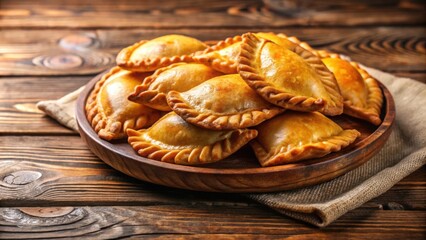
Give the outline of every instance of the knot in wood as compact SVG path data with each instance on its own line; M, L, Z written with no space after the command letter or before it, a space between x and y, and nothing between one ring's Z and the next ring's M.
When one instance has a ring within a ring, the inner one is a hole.
M82 65L84 61L83 60L80 56L72 54L59 54L61 55L50 56L44 59L43 64L45 66L52 69L67 69L76 68Z
M73 35L68 35L64 37L59 40L59 44L62 48L76 50L80 50L89 48L93 48L98 46L97 42L98 43L97 39L86 34L71 34Z
M42 208L32 207L23 207L18 209L20 210L20 211L28 215L36 217L48 218L65 216L66 215L70 213L74 210L74 207L46 207Z
M41 177L43 175L39 172L33 171L27 171L23 170L25 171L19 171L13 172L3 178L3 182L4 182L11 185L25 185L35 181Z

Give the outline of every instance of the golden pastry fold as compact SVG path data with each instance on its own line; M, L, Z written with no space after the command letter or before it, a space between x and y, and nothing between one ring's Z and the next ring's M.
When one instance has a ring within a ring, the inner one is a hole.
M188 123L176 114L174 112L170 112L148 129L137 131L129 129L127 132L129 136L128 141L134 150L141 156L160 161L186 165L195 165L216 162L225 158L235 152L251 140L257 136L257 131L253 129L244 129L217 131L201 128Z
M323 62L335 76L339 85L344 101L344 113L351 116L368 121L375 125L380 125L381 121L380 116L381 109L383 102L383 96L380 88L376 80L358 65L357 63L344 60L339 57L334 55L334 57L330 55L330 57L324 58L322 60Z
M95 86L87 100L85 108L87 117L93 128L100 137L106 140L118 139L126 137L125 131L129 128L136 129L140 129L149 126L161 117L161 113L158 111L137 103L131 102L127 100L127 95L133 91L134 87L141 83L144 78L150 74L146 73L139 73L131 72L115 67L102 77L100 81Z
M340 151L343 148L354 142L360 134L356 129L344 130L338 125L320 113L316 112L300 112L288 111L280 115L263 123L256 127L258 131L258 137L250 143L261 165L265 167L268 166L278 165L296 162L305 159L322 157L332 152Z
M203 64L195 63L178 63L158 69L154 74L144 79L143 83L136 87L133 93L127 98L134 102L140 103L155 109L163 111L171 111L171 108L168 106L166 98L167 93L172 90L180 92L186 91L194 87L207 80L222 74Z
M236 36L230 37L222 41L220 41L216 44L207 48L203 51L198 52L194 54L194 60L203 64L208 65L217 70L224 73L230 74L237 73L238 63L238 59L241 49L242 36ZM271 32L261 32L253 34L258 37L270 40L283 47L294 47L295 43L288 40L285 35L275 34Z
M192 62L193 60L190 55L195 52L200 51L208 47L206 44L194 38L181 35L166 35L147 41L141 41L120 51L116 60L118 66L131 71L146 72L153 71L159 68L167 66L173 63L182 62Z
M185 92L170 91L167 96L167 100L170 108L188 122L201 127L215 130L234 129L244 128L254 126L278 114L285 110L271 104L264 100L249 87L241 78L239 74L230 74L216 77L206 81L195 87Z
M301 47L297 45L284 47L264 38L258 38L254 34L248 33L243 36L239 61L238 72L248 85L267 101L287 109L302 111L319 111L327 115L340 115L343 111L343 99L336 81L333 74L328 70L318 57Z

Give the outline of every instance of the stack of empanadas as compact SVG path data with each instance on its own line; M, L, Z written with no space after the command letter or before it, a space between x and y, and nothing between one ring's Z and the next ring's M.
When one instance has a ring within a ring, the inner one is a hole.
M380 113L383 97L377 82L356 63L343 60L336 54L316 50L294 37L271 33L248 33L230 38L211 46L194 38L180 35L168 35L147 41L142 41L122 50L117 57L117 65L101 78L87 99L86 116L99 137L108 141L126 138L134 150L141 156L156 160L178 164L192 165L210 163L225 159L246 144L250 144L261 166L281 165L311 158L316 158L338 151L354 142L361 134L355 129L343 129L327 116L346 114L376 125L381 124Z

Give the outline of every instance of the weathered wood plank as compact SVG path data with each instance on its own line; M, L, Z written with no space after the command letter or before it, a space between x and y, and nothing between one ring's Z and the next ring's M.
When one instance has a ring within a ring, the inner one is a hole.
M325 229L318 229L285 217L266 209L249 207L207 206L156 206L122 207L116 206L114 207L61 207L39 208L0 208L0 225L1 237L7 239L25 239L59 237L77 237L85 239L108 239L132 236L149 236L158 237L164 234L170 237L174 236L193 237L198 236L211 237L219 237L225 233L230 238L234 236L247 236L253 239L260 239L268 237L295 239L326 239L331 237L335 239L347 239L351 237L374 239L381 239L388 237L399 239L422 239L425 235L425 223L426 211L376 211L372 212L360 211L352 211Z
M35 105L38 101L55 99L59 98L68 93L77 89L85 84L92 77L39 77L37 78L0 78L0 135L7 134L72 134L77 134L59 124L37 109Z
M179 2L168 0L163 0L160 5L156 0L144 0L143 5L141 2L129 0L123 0L118 2L114 0L92 0L89 5L86 1L76 0L59 0L55 1L45 0L38 0L36 6L32 0L22 0L18 1L8 0L2 0L2 9L16 10L17 9L28 9L30 6L37 9L47 10L60 9L64 9L77 11L82 9L88 11L113 11L128 12L141 11L148 12L154 10L158 10L170 12L174 11L179 12L185 10L203 9L212 11L217 10L225 10L230 7L238 5L255 4L259 2L258 0L229 0L225 1L221 0L210 0L208 4L200 0L180 0Z
M410 78L416 80L420 82L426 83L426 72L398 72L394 73L396 76Z
M177 3L173 0L165 0L160 4L154 0L145 0L143 4L129 0L123 0L119 2L112 0L92 0L89 6L85 1L77 0L59 0L55 1L43 0L39 0L37 5L33 6L38 9L63 9L76 10L111 11L115 10L124 12L143 11L149 11L155 9L165 11L175 11L180 12L184 10L206 9L211 11L214 10L223 10L233 6L257 5L263 1L257 0L230 0L226 1L220 0L210 0L208 4L201 0L182 0ZM317 3L299 4L302 8L308 6L312 9L348 8L369 8L388 7L398 9L411 8L417 8L422 6L422 0L378 0L372 1L364 0L339 2L323 0ZM34 3L30 0L22 0L18 1L10 0L2 0L2 9L16 9L27 8ZM280 1L268 0L264 0L264 4L272 8L279 10L280 6Z
M404 6L393 4L377 6L366 4L362 6L344 6L336 9L336 5L320 9L311 9L294 14L283 14L266 6L260 1L231 1L225 4L215 1L211 4L206 4L202 1L166 1L162 7L154 1L141 4L146 6L136 6L127 1L116 6L110 1L106 4L99 1L92 3L90 8L78 1L72 1L77 4L64 4L61 0L54 4L43 2L37 4L27 1L23 3L14 3L17 1L5 1L0 12L0 27L7 28L32 28L36 27L49 28L123 28L142 27L146 28L215 27L256 27L323 26L390 25L413 24L423 24L425 21L421 7Z
M426 32L424 28L382 27L375 28L304 28L268 29L255 28L247 29L204 29L195 31L191 29L167 30L148 30L144 29L122 30L106 30L75 32L67 30L9 30L0 32L0 75L4 76L19 75L84 75L97 73L115 64L115 55L122 48L142 39L149 39L171 33L186 34L204 40L219 40L249 31L274 31L296 36L315 47L326 49L350 56L353 60L358 61L368 66L392 72L426 72L426 66L424 62L424 56L426 52Z
M128 177L114 170L105 164L88 150L85 144L76 136L60 136L48 137L9 136L0 138L0 199L1 206L54 206L71 204L76 205L139 205L154 204L191 205L195 204L216 205L256 205L239 195L206 193L193 192L168 188L147 183ZM378 198L374 199L362 207L368 209L385 209L389 203L396 203L408 210L415 210L426 209L426 203L424 193L426 189L426 182L424 178L417 177L404 179L388 192ZM426 167L419 170L417 174L422 174L426 173Z
M0 193L0 205L5 206L13 205L18 206L42 205L61 204L80 204L85 205L116 204L121 203L130 204L143 203L170 204L170 198L174 198L175 204L194 202L193 196L198 196L195 192L176 190L147 183L128 177L111 168L90 152L80 138L76 136L34 137L12 137L0 137ZM218 194L216 200L236 198L236 196ZM204 201L208 205L210 199L201 199L209 195L200 194L198 202Z

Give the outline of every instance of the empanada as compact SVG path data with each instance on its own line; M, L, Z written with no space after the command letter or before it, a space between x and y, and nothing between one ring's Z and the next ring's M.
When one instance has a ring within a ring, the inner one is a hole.
M333 58L330 57L321 59L323 62L335 76L339 85L344 101L344 113L348 115L368 121L378 126L381 122L380 115L383 98L381 90L378 84L374 78L368 74L365 70L361 69L357 63L344 60L337 57Z
M286 112L257 126L258 133L258 137L250 143L261 165L265 167L268 166L278 165L295 162L305 159L322 157L331 152L339 151L353 142L361 134L356 130L344 130L334 122L318 112L304 112L286 111Z
M150 74L131 72L115 67L108 73L103 76L92 91L87 100L85 109L88 120L100 137L106 140L118 139L126 136L125 130L129 128L138 129L148 127L160 118L160 112L143 105L129 101L127 99L128 94L132 92L135 86L141 83L144 78Z
M343 99L336 81L333 74L327 69L320 59L308 51L298 45L286 47L283 47L269 40L257 37L253 34L249 33L243 36L239 61L238 72L247 83L251 87L266 100L278 106L288 109L300 111L319 111L327 115L340 115L343 111Z
M368 121L378 126L381 122L380 115L383 98L380 88L375 79L364 70L355 62L349 62L341 58L339 54L333 53L326 50L318 50L314 49L308 44L295 37L288 37L283 34L277 34L280 38L285 38L311 52L322 59L322 61L326 66L334 75L336 79L343 97L344 105L343 112L348 115Z
M118 54L116 59L117 65L127 70L143 72L153 71L159 68L167 66L173 63L182 62L193 62L192 57L188 56L193 53L207 48L206 44L194 38L181 35L166 35L147 41L141 41L124 49Z
M177 63L166 67L158 69L154 74L144 79L141 85L138 85L128 99L162 111L171 111L171 108L167 105L166 95L169 91L174 90L180 92L186 91L211 78L218 76L222 74L203 64L195 63Z
M215 162L223 159L235 152L251 140L257 136L257 131L253 129L243 129L220 131L209 130L195 126L186 122L174 112L170 112L148 129L137 131L129 129L127 132L129 137L128 141L136 152L141 156L160 161L179 164L190 165L202 164Z
M167 96L168 103L171 109L187 121L195 125L206 128L215 130L234 129L244 128L254 126L278 114L284 110L271 104L264 100L245 83L238 74L231 74L216 77L206 81L199 85L185 92L170 91Z

